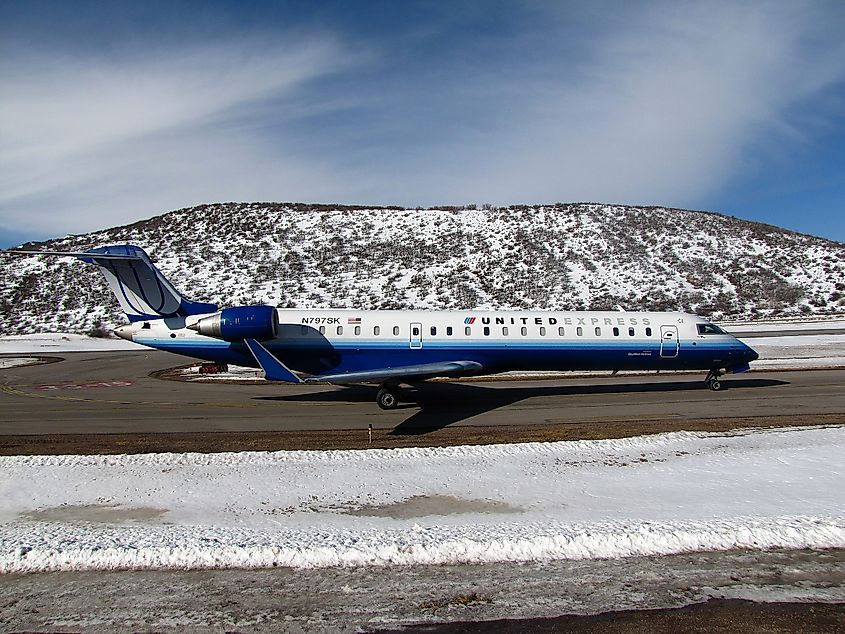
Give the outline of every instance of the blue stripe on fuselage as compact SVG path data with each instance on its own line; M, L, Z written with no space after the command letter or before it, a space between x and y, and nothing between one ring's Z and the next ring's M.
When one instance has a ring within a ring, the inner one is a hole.
M306 342L273 340L262 344L292 370L315 374L361 371L425 363L471 360L482 364L486 372L513 370L653 370L706 369L736 365L743 361L748 348L738 341L708 342L683 342L676 358L661 357L659 341L601 341L581 342L568 340L551 342L524 341L426 341L422 349L411 349L406 341L395 342L363 340ZM207 360L256 367L256 362L243 343L169 339L148 339L139 343L170 352Z

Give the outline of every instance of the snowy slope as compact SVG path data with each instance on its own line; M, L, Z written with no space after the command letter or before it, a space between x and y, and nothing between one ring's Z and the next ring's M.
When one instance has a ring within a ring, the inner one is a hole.
M412 209L265 203L226 203L184 209L127 226L38 244L28 248L79 250L111 243L137 243L149 251L161 270L194 299L225 304L266 303L286 307L610 309L617 305L629 309L683 309L719 318L845 313L845 248L843 244L715 214L672 209L584 204L564 204L484 209L466 208ZM65 259L0 259L0 335L49 331L88 332L99 322L110 328L126 321L95 270Z
M844 426L708 433L683 432L616 440L394 450L97 456L0 457L0 572L102 568L195 568L283 566L304 567L456 563L603 558L739 548L845 548L845 475L840 458L845 448Z

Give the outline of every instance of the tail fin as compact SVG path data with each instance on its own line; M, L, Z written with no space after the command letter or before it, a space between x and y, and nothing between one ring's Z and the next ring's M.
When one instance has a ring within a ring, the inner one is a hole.
M33 251L27 252L15 251L19 253L73 256L87 263L97 265L127 316L130 322L216 312L217 305L191 301L182 296L175 288L152 263L147 253L139 247L132 245L111 245L82 252L45 252Z

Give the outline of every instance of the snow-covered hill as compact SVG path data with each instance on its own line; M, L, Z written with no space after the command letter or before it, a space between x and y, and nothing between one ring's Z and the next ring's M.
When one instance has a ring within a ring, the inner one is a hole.
M162 271L190 298L227 305L267 303L284 307L613 309L684 309L720 319L845 312L845 244L716 214L663 208L592 204L430 209L373 208L285 203L226 203L183 209L134 224L25 246L38 249L79 250L111 243L135 243L145 248ZM126 322L95 267L43 257L3 258L0 263L0 334L47 331L88 332L100 324L108 328Z

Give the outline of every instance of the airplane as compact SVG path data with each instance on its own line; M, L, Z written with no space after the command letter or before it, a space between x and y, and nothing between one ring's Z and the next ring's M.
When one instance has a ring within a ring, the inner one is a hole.
M602 370L606 371L707 370L705 385L714 391L720 390L722 373L744 373L759 356L754 350L703 317L682 312L478 310L396 310L284 309L263 305L225 307L188 300L164 277L141 247L129 244L104 246L81 252L7 250L2 253L68 256L98 266L130 322L114 331L117 336L138 344L203 360L261 368L267 380L287 383L378 384L376 403L385 410L396 408L401 400L400 386L439 377L465 377L513 371Z

